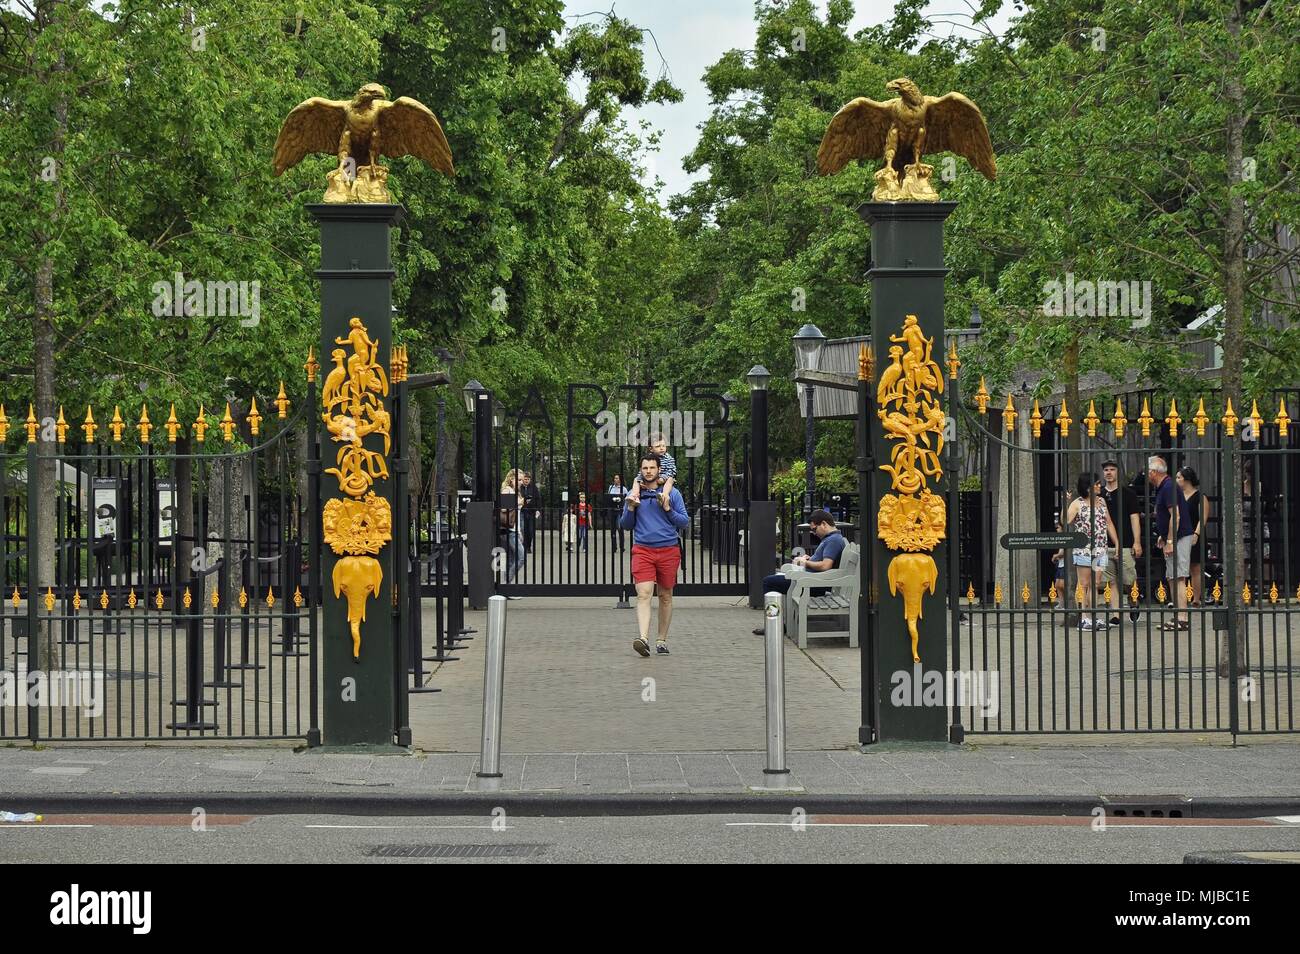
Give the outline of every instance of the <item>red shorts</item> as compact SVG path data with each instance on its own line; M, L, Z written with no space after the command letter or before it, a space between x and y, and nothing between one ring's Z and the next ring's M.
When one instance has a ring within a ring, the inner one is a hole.
M634 543L631 554L631 575L634 583L655 581L661 590L671 590L675 585L681 559L681 550L676 546L653 548Z

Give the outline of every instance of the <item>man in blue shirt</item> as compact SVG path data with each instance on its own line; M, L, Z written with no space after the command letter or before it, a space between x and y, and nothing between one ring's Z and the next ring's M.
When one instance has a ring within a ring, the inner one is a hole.
M634 531L631 552L631 573L637 595L636 610L639 634L633 643L634 650L643 657L650 656L649 639L651 612L650 601L657 583L659 592L658 635L656 651L660 656L669 654L667 640L672 613L672 594L681 561L678 531L689 527L690 521L679 490L673 488L668 497L671 506L666 512L659 504L662 499L657 483L661 472L658 454L649 453L643 456L640 466L640 479L630 486L619 522L620 528Z
M1156 489L1154 526L1157 533L1157 544L1165 555L1165 577L1173 592L1176 610L1175 619L1164 623L1161 628L1168 631L1190 630L1190 624L1186 610L1186 580L1190 573L1193 528L1184 520L1180 520L1180 503L1186 511L1185 501L1174 480L1169 477L1167 462L1160 455L1148 458L1148 480Z
M820 542L812 556L803 555L795 557L792 563L814 573L837 568L847 542L837 528L834 518L829 512L820 509L813 511L809 519L810 527ZM764 578L761 592L787 593L792 582L783 574L777 573ZM754 635L763 635L765 631L763 626L753 630ZM815 588L811 595L821 595Z

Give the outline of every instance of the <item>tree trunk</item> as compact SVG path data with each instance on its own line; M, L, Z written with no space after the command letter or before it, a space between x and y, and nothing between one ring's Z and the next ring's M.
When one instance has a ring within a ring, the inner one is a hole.
M38 422L57 415L55 387L56 355L54 336L54 260L46 254L40 260L34 276L34 306L32 319L34 388L34 401ZM46 426L41 426L37 448L38 462L36 475L28 475L28 492L37 494L37 532L29 541L29 558L35 558L40 593L44 593L54 582L56 539L57 454L59 447ZM55 161L56 176L51 184L54 192L47 228L40 228L35 235L36 245L42 248L59 232L61 219L66 207L63 161L68 120L67 99L61 97L56 106L49 156ZM57 666L52 625L31 636L36 642L36 666L46 673ZM41 77L45 82L62 82L55 77L66 70L65 56L60 51L52 72L56 75ZM48 30L48 23L38 14L38 25ZM28 600L40 598L38 593L28 593Z
M1227 215L1224 223L1223 252L1224 320L1222 335L1223 358L1221 384L1225 399L1234 398L1237 412L1242 415L1248 410L1242 390L1243 380L1244 336L1246 321L1244 296L1245 280L1245 206L1243 197L1236 191L1243 179L1244 92L1240 75L1241 1L1237 0L1232 9L1228 24L1229 42L1227 51L1225 97L1228 107L1226 123L1226 159L1228 198ZM1234 487L1224 487L1225 498L1230 493L1234 502L1223 530L1225 550L1235 553L1236 593L1224 593L1228 606L1236 606L1245 576L1245 561L1240 479L1244 474L1242 457L1238 455L1236 469L1239 479ZM1244 676L1245 615L1237 615L1239 673ZM1221 639L1218 669L1221 678L1229 674L1228 640Z

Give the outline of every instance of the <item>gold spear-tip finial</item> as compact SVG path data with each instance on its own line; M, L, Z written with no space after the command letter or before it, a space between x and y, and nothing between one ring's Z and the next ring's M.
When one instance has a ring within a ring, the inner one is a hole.
M1057 419L1061 434L1063 438L1068 436L1069 429L1072 419L1069 414L1065 399L1063 396Z
M958 377L958 373L961 363L957 350L956 340L955 338L950 341L949 351L946 361L949 371L949 379L954 380Z
M1151 427L1155 420L1150 411L1148 398L1144 396L1141 412L1138 418L1138 422L1141 428L1141 435L1144 437L1149 437Z
M1221 420L1227 436L1234 436L1239 418L1234 411L1231 397L1227 397L1225 412Z
M990 394L987 389L984 376L981 375L978 388L974 396L979 415L986 415L990 398Z
M86 436L86 443L93 443L98 426L94 420L92 408L88 404L86 415L84 422L81 426Z
M1127 424L1127 420L1121 399L1117 396L1114 414L1111 421L1116 439L1123 438Z
M1254 440L1258 441L1263 421L1262 416L1258 409L1258 404L1257 400L1252 400L1252 409L1249 417L1252 422L1254 436Z
M1165 421L1169 430L1169 435L1171 439L1177 437L1177 432L1182 420L1179 415L1175 398L1171 396L1169 408Z
M309 345L309 353L306 361L303 367L306 373L308 383L314 383L319 369L319 365L314 356L314 349Z
M142 403L142 409L137 427L139 432L141 443L150 443L150 433L153 428L148 416L147 409L147 405Z
M1203 397L1201 397L1198 404L1198 408L1192 420L1195 425L1197 436L1204 436L1208 424L1210 419L1206 411Z
M10 422L5 413L4 403L0 403L0 443L3 443L7 438L7 432Z
M26 420L25 425L28 437L28 443L36 443L36 436L39 425L34 412L34 406L29 403L29 414Z
M181 426L177 417L174 403L171 403L169 416L164 425L168 433L169 442L174 443L177 441L178 432Z
M223 434L223 440L228 443L233 441L234 430L236 426L229 403L226 403L224 414L219 425Z
M249 424L251 433L254 437L260 435L260 425L262 420L262 416L258 410L255 396L251 401L251 408L250 412L247 416L247 420Z
M1008 392L1006 404L1003 410L1005 428L1008 433L1014 433L1018 412L1016 409L1012 395Z
M206 420L205 406L201 403L198 414L193 426L194 431L197 441L201 443L206 440L206 433L210 426Z
M1032 431L1032 436L1036 439L1041 438L1041 431L1043 424L1043 417L1040 410L1037 398L1035 398L1030 420Z
M1279 429L1279 436L1284 437L1288 437L1289 425L1291 420L1288 414L1284 396L1279 399L1279 410L1275 422ZM3 413L3 406L0 404L0 417Z
M1088 412L1084 419L1084 423L1087 429L1088 437L1092 438L1096 437L1096 431L1101 419L1099 417L1096 411L1095 404L1095 400L1090 399Z
M64 410L61 404L59 408L58 418L56 422L56 431L58 443L65 443L67 431L70 425L67 422L64 416Z
M286 419L290 403L286 393L284 383L281 379L279 386L279 391L274 403L277 408L277 414L280 419Z
M120 410L120 406L115 405L113 416L108 425L112 435L113 442L120 442L125 423L121 416Z

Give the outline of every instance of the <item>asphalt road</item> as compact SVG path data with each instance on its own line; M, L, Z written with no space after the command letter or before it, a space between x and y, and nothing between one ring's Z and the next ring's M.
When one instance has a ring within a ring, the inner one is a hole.
M1232 820L1179 819L1109 820L1104 831L1094 830L1092 819L1034 816L783 816L739 815L543 818L476 817L208 816L200 832L190 816L101 815L47 817L42 824L0 824L0 863L147 863L162 862L413 863L445 860L502 863L592 862L673 863L716 862L949 862L1180 863L1187 852L1239 850L1300 852L1300 817ZM478 857L438 857L449 852L471 852Z

